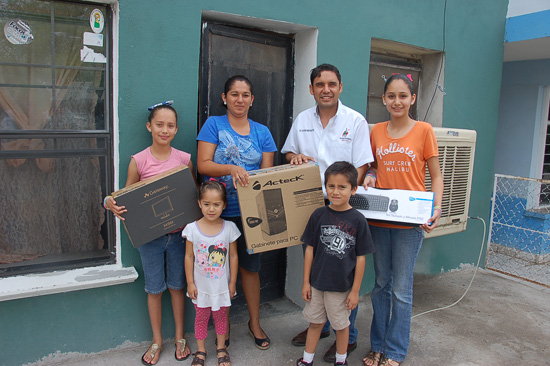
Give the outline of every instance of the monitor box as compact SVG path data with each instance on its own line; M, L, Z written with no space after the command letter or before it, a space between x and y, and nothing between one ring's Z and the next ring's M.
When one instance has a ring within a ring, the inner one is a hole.
M172 232L202 217L197 201L198 195L194 179L190 170L187 166L183 165L155 176L128 186L111 194L119 207L124 205L128 211L122 215L126 219L122 222L134 247L138 247L165 234Z
M434 196L433 192L416 191L392 189L383 189L369 188L366 190L362 187L358 187L356 194L350 198L350 202L351 206L357 209L369 220L401 224L420 225L426 223L433 214Z
M324 200L319 167L314 163L299 165L285 165L264 169L249 172L249 183L247 187L238 186L237 188L247 249L249 253L257 253L302 244L301 237L311 214L316 209L324 206Z

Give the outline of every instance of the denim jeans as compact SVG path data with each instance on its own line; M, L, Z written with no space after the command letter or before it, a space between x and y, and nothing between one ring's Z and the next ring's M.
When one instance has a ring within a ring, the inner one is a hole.
M185 240L181 235L181 231L176 233L166 234L143 245L138 248L142 261L145 280L145 292L152 294L159 294L163 292L168 288L175 290L182 290L186 284L184 265L186 246Z
M407 229L398 229L369 226L376 250L373 255L375 274L375 284L372 294L373 318L371 328L371 350L385 354L390 359L401 362L405 359L409 347L413 291L413 271L423 238L423 231L418 227Z
M355 309L351 311L349 318L350 323L349 330L349 339L348 344L352 344L356 342L358 337L358 331L356 327L355 326L355 321L357 316L359 303L358 305ZM322 329L322 332L327 332L331 330L331 325L329 319L325 324ZM306 244L302 245L303 250L304 254L306 249Z

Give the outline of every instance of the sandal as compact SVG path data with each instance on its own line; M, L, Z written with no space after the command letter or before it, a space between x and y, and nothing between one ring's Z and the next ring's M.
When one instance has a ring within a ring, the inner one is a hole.
M385 356L379 364L379 366L398 366L402 363L397 361L396 361L386 357Z
M270 346L270 340L268 336L266 334L266 338L257 338L252 331L250 324L250 320L248 323L249 333L252 338L254 338L255 345L258 349L263 350L267 350ZM267 343L266 347L262 344Z
M371 350L368 353L362 360L364 366L379 366L382 354ZM369 361L372 363L367 363Z
M181 358L179 358L177 357L177 353L178 349L180 350L180 354L183 355L187 347L187 349L189 349L187 346L187 342L185 338L181 338L183 339L180 339L175 342L176 350L174 354L175 359L178 361L183 361L187 359L190 355L191 354L190 352L185 356Z
M206 354L206 352L198 351L194 353L194 358L192 361L192 362L191 366L204 366L205 362ZM205 358L200 358L197 356L202 356Z
M217 353L218 355L222 352L224 352L226 354L218 358L218 366L225 363L225 364L230 366L231 364L231 362L229 354L227 350L225 349L217 349Z
M158 351L159 355L159 357L157 360L157 364L160 357L160 352L162 348L159 344L155 343L153 343L142 356L141 360L142 364L147 365L145 366L152 365L154 364L150 362L146 362L145 357L149 351L150 352L151 360L152 361L154 360L157 353Z

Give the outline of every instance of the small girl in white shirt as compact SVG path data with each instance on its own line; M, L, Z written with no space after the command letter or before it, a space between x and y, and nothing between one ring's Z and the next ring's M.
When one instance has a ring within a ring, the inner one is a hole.
M217 350L219 366L230 366L231 362L225 344L227 330L227 316L231 301L236 292L236 287L238 264L236 241L241 234L233 222L223 220L220 216L227 204L226 189L220 182L213 180L200 184L198 203L203 214L202 218L186 226L182 233L186 240L185 266L188 296L192 299L196 309L195 328L195 335L197 342L197 350L191 366L203 366L206 355L205 340L207 336L207 327L211 312L214 320L217 337L217 345L221 346Z

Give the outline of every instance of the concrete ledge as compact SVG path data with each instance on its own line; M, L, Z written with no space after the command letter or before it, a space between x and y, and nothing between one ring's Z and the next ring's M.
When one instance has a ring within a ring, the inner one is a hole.
M122 267L117 264L94 267L90 267L64 271L59 271L37 274L31 274L0 279L0 301L4 301L66 292L130 283L137 279L138 275L134 267Z

